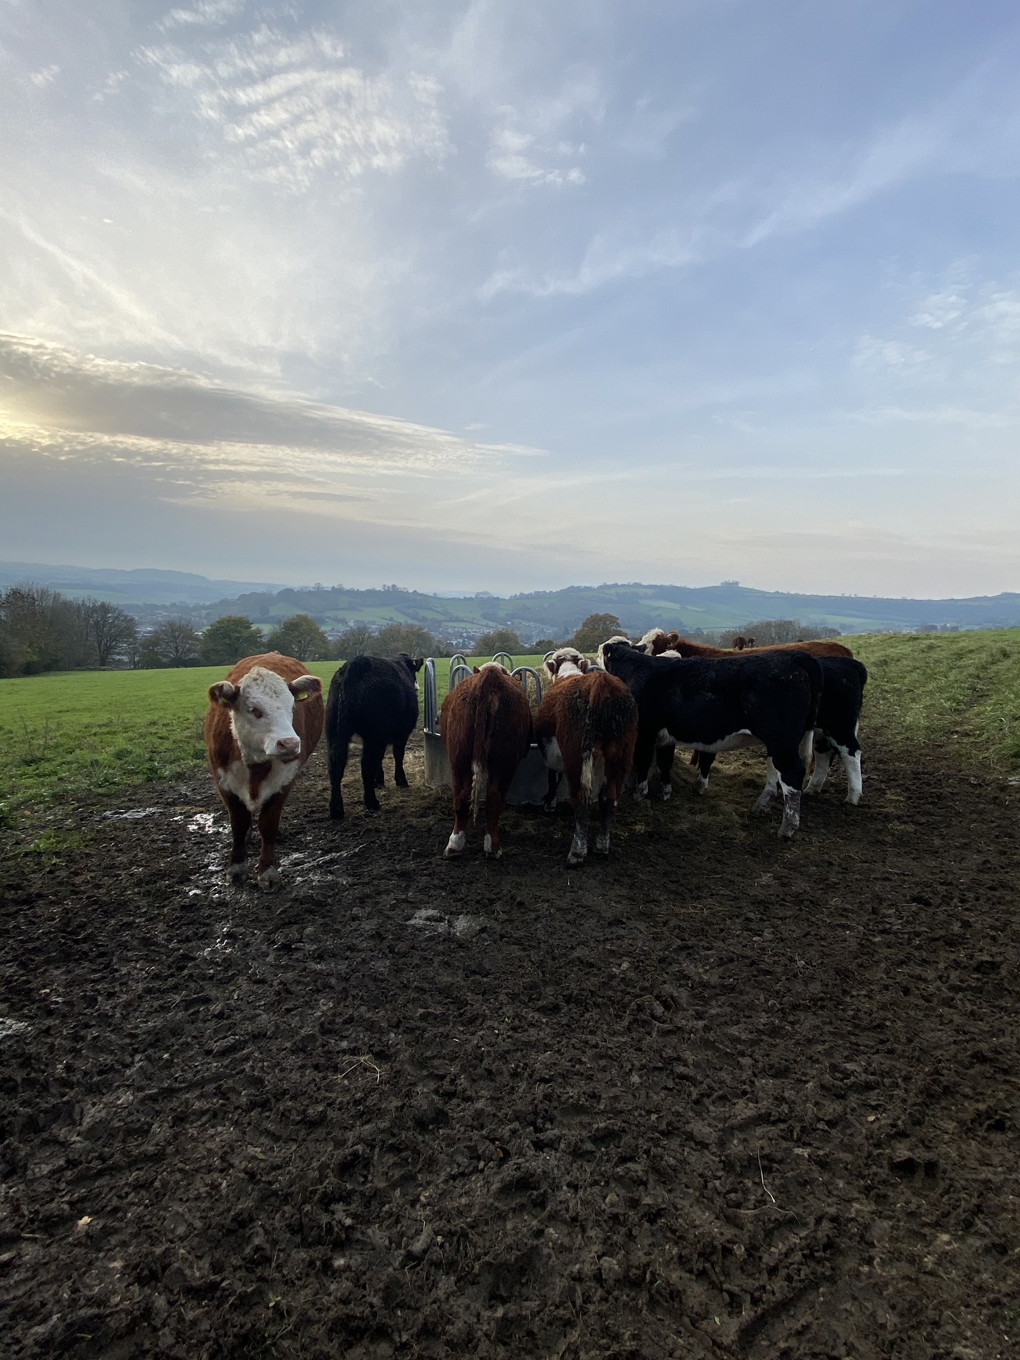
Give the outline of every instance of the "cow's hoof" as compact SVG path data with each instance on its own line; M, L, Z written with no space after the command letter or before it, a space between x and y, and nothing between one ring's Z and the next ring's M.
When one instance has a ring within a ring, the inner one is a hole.
M381 805L377 802L373 804L365 804L365 810L366 814L377 814L381 809Z
M543 811L548 814L555 814L557 806L557 802L554 798L552 801L543 801Z
M409 782L405 776L397 776L395 779L396 786L402 788L409 788Z
M606 856L610 854L610 844L609 837L607 836L604 838L600 837L596 838L594 848L596 853Z
M460 858L464 853L467 845L467 839L466 832L453 832L444 851L444 859Z
M849 793L844 801L851 806L856 806L860 803L861 794L859 793L855 794Z
M635 801L641 801L648 795L648 782L646 780L635 785L634 794Z
M338 822L344 820L345 814L343 807L336 809L331 806L329 813L330 820Z
M661 792L661 797L662 801L669 801L671 797L672 791L671 785L662 785Z
M229 883L239 883L245 876L247 867L245 861L230 863L226 870L226 877Z
M484 838L483 847L484 853L487 858L498 859L502 857L502 851L500 847L493 850L492 841L492 837L487 833Z
M797 829L796 827L791 828L781 827L778 832L779 839L788 841L792 839Z
M274 866L271 866L259 874L257 879L258 887L262 890L271 892L276 890L282 882L282 875L279 869Z
M567 861L568 867L573 867L583 863L587 856L587 851L578 851L571 847Z

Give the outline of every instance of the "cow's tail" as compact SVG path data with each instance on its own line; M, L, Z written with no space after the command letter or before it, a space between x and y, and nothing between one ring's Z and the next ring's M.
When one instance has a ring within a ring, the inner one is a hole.
M569 701L570 714L579 729L581 762L580 781L581 794L586 802L591 802L594 786L594 752L597 745L605 746L609 743L620 738L636 721L636 704L629 690L605 672L592 672L574 685Z
M500 707L500 694L494 686L490 687L483 679L478 691L475 706L472 757L471 812L473 823L477 823L479 810L486 793L488 757Z

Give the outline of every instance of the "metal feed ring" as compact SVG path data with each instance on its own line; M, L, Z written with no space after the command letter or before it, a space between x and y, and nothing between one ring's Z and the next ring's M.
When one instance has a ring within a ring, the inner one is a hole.
M542 683L541 678L537 670L529 666L519 666L511 672L512 678L519 678L526 696L528 695L528 684L527 677L531 676L535 681L536 693L536 705L541 704L542 698Z
M434 658L430 657L425 660L423 668L424 708L423 725L424 731L438 736L438 721L439 713L437 691L436 663Z

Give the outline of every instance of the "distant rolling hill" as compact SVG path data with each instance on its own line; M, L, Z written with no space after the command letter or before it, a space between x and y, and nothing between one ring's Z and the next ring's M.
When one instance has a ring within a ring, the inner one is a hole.
M0 561L0 589L27 579L71 595L93 594L120 604L142 619L152 620L174 612L187 612L201 625L225 614L242 613L257 623L270 624L300 611L310 614L331 631L360 621L377 627L392 622L413 622L449 636L467 638L498 626L513 626L526 642L540 637L565 638L590 613L616 614L626 631L639 632L656 625L683 630L738 628L760 618L788 618L836 627L842 632L909 631L934 627L983 628L1020 626L1020 592L960 599L927 600L772 592L741 587L736 581L702 588L634 583L582 586L503 597L486 594L453 598L394 588L357 590L344 587L282 587L277 584L211 580L199 574L149 569L117 570Z
M276 591L283 587L278 583L213 580L195 573L143 568L126 570L109 568L90 568L22 562L0 561L0 591L25 581L46 586L70 597L90 595L121 605L200 604L213 603L228 594L237 594L243 591Z

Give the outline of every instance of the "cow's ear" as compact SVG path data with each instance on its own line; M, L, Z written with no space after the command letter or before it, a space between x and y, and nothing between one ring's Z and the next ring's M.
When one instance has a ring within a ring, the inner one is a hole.
M224 680L213 684L208 691L210 701L228 707L235 707L241 690L228 681Z
M420 670L424 664L424 657L419 657L412 660L412 664L413 670L416 672Z
M480 668L477 666L473 666L472 670L475 675L480 674Z
M321 695L322 683L319 677L310 674L306 674L289 683L288 687L297 701L305 700L312 695Z
M578 664L579 668L583 674L587 674L589 669L590 663L587 658L582 658Z

